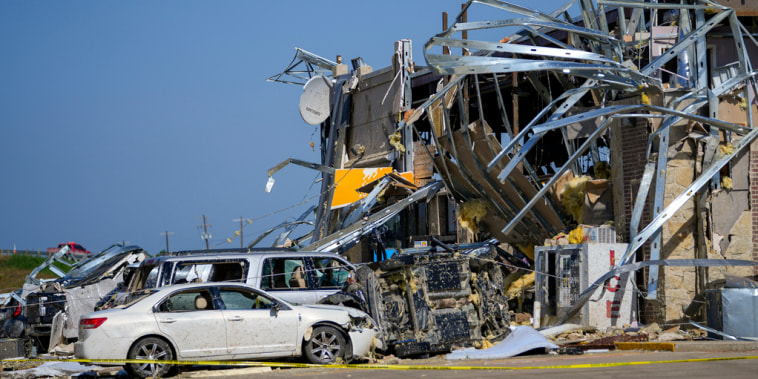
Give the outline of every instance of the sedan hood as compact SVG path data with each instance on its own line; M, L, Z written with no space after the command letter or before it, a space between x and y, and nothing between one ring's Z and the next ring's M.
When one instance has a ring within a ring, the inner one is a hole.
M300 305L299 308L320 309L331 310L346 311L352 317L366 317L370 315L360 310L353 308L342 306L336 305L318 304L313 305Z

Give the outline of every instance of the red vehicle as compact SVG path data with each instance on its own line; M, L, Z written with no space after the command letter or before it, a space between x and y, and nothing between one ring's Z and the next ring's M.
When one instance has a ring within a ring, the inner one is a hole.
M51 254L58 252L62 247L67 246L69 247L71 253L75 255L89 255L90 251L85 249L82 245L74 242L68 242L66 243L61 243L55 248L47 248L47 252Z

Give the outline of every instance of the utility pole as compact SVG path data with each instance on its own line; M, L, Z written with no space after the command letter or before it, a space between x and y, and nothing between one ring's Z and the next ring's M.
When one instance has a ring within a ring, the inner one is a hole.
M165 236L166 244L166 253L168 254L170 250L169 249L169 241L168 236L175 233L171 232L170 232L166 230L166 231L160 234Z
M206 223L206 217L203 213L202 220L203 218L203 224L197 227L202 227L203 229L203 233L201 234L201 238L206 241L205 242L206 246L206 250L209 250L209 241L212 237L212 235L208 232L207 227L212 225Z
M233 221L237 222L238 220L240 223L240 231L239 229L240 235L240 240L241 248L244 248L243 235L244 224L242 224L246 221L250 222L252 221L248 219L243 217L238 218L240 219L234 219Z

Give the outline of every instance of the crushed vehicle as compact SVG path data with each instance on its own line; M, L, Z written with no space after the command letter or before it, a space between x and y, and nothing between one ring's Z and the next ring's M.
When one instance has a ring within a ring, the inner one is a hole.
M130 294L149 289L184 283L233 281L249 284L256 288L262 289L289 302L299 304L315 304L320 299L340 290L355 266L341 256L331 253L302 252L289 249L268 249L225 249L184 251L147 259L141 263L123 291L108 295L96 309L107 309L124 303L128 299Z
M66 274L52 264L57 262L70 264L64 259L69 252L67 247L62 248L59 252L52 256L28 275L23 289L15 293L4 307L8 313L20 307L23 311L21 315L15 315L16 323L4 333L13 338L26 337L39 349L51 351L59 344L67 344L76 339L78 334L78 320L81 315L93 311L98 300L123 282L124 273L128 265L141 261L149 257L148 252L138 246L126 246L115 244L96 254L91 254L72 266ZM56 279L46 280L37 279L36 275L46 267L60 277ZM23 333L19 332L19 322L23 323Z
M83 359L146 359L167 361L206 358L217 360L293 357L305 356L311 363L323 364L363 357L369 353L377 331L372 320L366 313L350 308L318 305L296 306L248 285L224 282L218 283L184 284L142 291L142 296L121 307L90 313L82 317L79 323L79 340L75 345L75 357ZM128 363L125 368L133 375L139 377L153 377L166 375L172 368L169 364L147 363Z
M82 246L82 245L75 242L68 242L64 243L60 243L57 247L53 248L47 248L47 254L53 254L57 252L65 246L69 246L68 247L73 255L89 255L91 252Z
M371 315L380 327L379 339L388 351L400 357L446 352L457 346L484 346L501 340L508 335L511 317L505 290L512 269L528 266L497 246L496 240L485 243L447 246L439 243L443 248L410 249L383 261L363 265L356 270L354 283L349 284L343 291L322 300L322 304L335 304L359 308Z

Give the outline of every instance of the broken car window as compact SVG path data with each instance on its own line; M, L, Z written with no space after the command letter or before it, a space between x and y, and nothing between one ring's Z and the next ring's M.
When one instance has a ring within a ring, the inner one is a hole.
M187 264L178 264L172 282L174 284L202 282L207 282L212 270L212 264L203 264L189 263Z
M341 261L333 258L323 258L315 260L317 280L317 284L319 288L341 288L346 282L350 272L349 267L345 267Z
M145 281L144 288L154 288L157 284L158 277L159 267L155 266L156 267L152 267L148 273Z
M182 312L193 311L210 310L214 309L210 293L206 290L189 290L191 291L178 292L167 299L158 307L160 312Z
M220 289L220 296L227 310L237 310L260 309L270 309L272 301L270 299L255 292L238 289Z
M264 289L271 289L308 288L306 277L307 273L302 259L284 258L268 258L264 263L264 277L261 286Z

